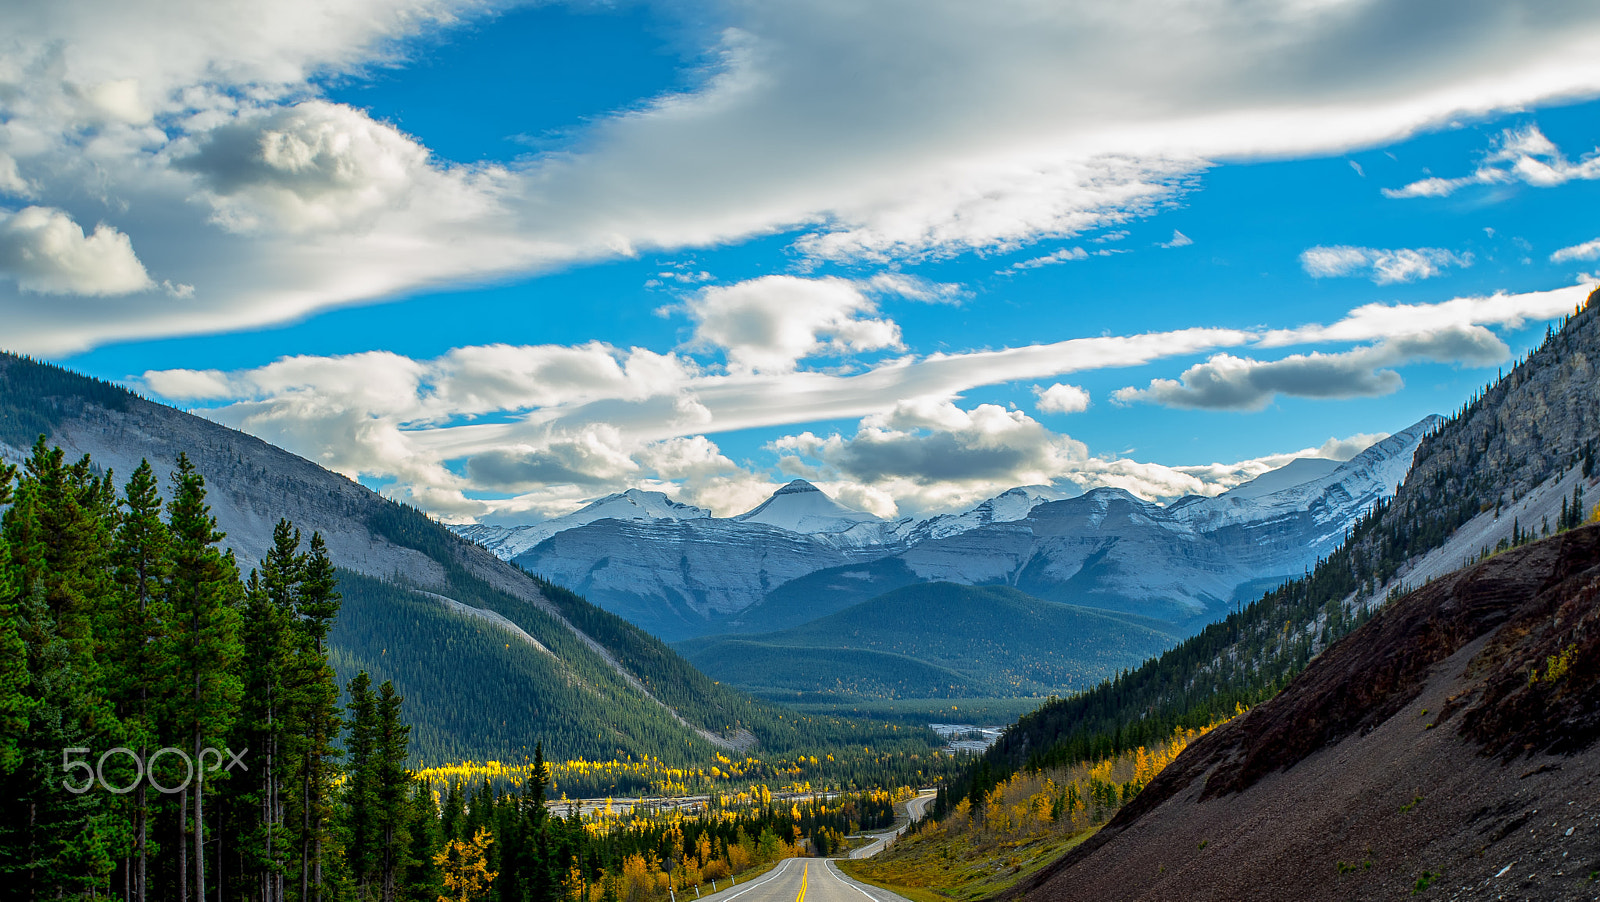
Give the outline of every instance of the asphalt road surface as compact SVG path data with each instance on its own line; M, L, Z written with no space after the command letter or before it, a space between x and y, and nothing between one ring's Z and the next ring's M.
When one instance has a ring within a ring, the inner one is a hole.
M736 899L740 902L909 902L903 897L879 888L857 882L839 872L835 864L827 859L797 859L785 860L771 871L748 884L726 887L718 893L704 895L705 902L729 902ZM680 897L679 902L689 902L690 897Z
M870 834L872 841L852 851L848 857L855 859L872 857L880 852L906 829L910 821L914 821L922 817L928 805L934 801L936 794L930 790L908 801L906 807L908 822L899 824L895 829L880 833Z

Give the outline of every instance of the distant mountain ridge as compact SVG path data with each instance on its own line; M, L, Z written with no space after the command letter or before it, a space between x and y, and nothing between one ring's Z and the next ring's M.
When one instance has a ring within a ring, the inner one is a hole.
M1359 515L1403 480L1418 441L1441 421L1431 416L1341 463L1301 459L1212 499L1191 496L1164 507L1111 487L1082 493L1074 487L1028 486L1011 489L962 513L889 521L843 506L804 480L793 480L751 511L729 518L710 517L700 508L672 503L664 494L632 491L599 499L573 515L526 528L456 527L459 531L527 570L567 586L661 637L672 640L716 633L768 629L826 615L911 581L1011 586L1040 598L1159 618L1186 630L1221 615L1242 589L1302 572L1338 544ZM900 561L891 585L850 575L886 558ZM794 615L770 616L779 597ZM814 574L837 574L824 584L812 579Z
M1156 622L1077 606L1046 602L1005 586L977 587L937 582L907 585L801 626L772 633L690 639L674 645L697 667L714 678L769 697L1040 697L1085 689L1117 670L1133 667L1169 646L1175 639ZM813 659L823 651L830 655L828 667L815 668Z

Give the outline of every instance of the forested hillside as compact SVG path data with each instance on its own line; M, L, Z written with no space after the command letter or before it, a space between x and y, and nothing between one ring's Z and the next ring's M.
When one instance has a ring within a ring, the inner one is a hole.
M1356 525L1342 545L1304 577L1285 584L1163 654L1080 695L1054 702L1021 719L953 789L951 803L975 790L982 792L1018 768L1065 765L1148 744L1171 734L1176 727L1200 727L1273 696L1320 651L1358 626L1385 597L1403 591L1408 565L1445 543L1460 527L1479 516L1492 517L1535 487L1566 474L1575 479L1572 499L1563 501L1560 515L1536 522L1503 524L1502 533L1514 533L1501 548L1582 524L1594 500L1584 501L1584 485L1593 485L1600 434L1600 306L1595 293L1530 355L1467 403L1419 445L1413 470L1392 501L1376 506Z
M714 677L774 698L802 696L929 698L1043 696L1087 688L1110 673L1136 665L1176 641L1157 621L1041 600L1006 586L975 587L942 582L905 586L804 625L766 634L685 640L677 645L690 661Z
M457 536L414 508L394 503L345 478L249 436L145 399L118 387L14 355L0 354L0 440L17 460L42 432L72 455L91 454L95 465L123 477L146 459L162 474L182 451L206 480L224 546L246 563L263 558L273 545L273 527L282 517L324 537L328 559L339 571L350 601L328 636L330 658L342 682L364 668L414 701L412 760L429 764L464 758L521 761L540 740L553 760L652 756L676 763L699 761L726 750L788 754L836 747L925 750L938 744L933 734L843 719L799 717L707 680L659 641L573 595L539 581Z

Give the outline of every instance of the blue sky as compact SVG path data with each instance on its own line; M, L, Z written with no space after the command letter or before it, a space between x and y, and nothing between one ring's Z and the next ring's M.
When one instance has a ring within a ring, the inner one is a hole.
M1431 19L1416 4L1367 0L1243 8L1223 3L769 4L491 4L377 0L208 8L78 1L14 9L0 104L0 344L132 386L266 438L450 519L518 522L561 513L606 492L642 486L732 515L796 475L884 516L961 508L1019 483L1117 485L1154 500L1222 490L1304 453L1346 458L1375 437L1456 407L1593 288L1599 267L1600 12L1578 3L1442 5Z

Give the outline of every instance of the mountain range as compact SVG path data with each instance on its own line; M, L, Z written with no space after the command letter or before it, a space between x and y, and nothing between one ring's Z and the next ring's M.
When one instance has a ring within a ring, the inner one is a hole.
M698 760L714 752L759 747L767 751L905 741L906 731L829 718L801 718L712 681L655 638L559 587L541 582L412 509L383 498L357 483L256 438L137 396L119 387L15 355L0 354L0 460L20 463L41 434L75 458L86 454L101 471L111 470L117 488L143 459L165 474L184 453L206 480L208 502L229 548L245 572L265 555L280 517L291 521L306 536L320 531L339 573L343 605L329 639L329 656L342 683L365 669L376 684L389 678L405 698L414 755L421 762L469 759L520 760L540 740L551 758Z
M804 480L790 482L749 512L724 519L656 492L632 490L599 499L573 514L527 527L464 526L457 531L520 567L572 589L662 638L674 640L719 633L763 631L808 622L914 582L1010 586L1034 597L1161 620L1181 635L1217 618L1236 600L1261 587L1304 571L1339 544L1359 516L1403 481L1419 441L1442 420L1432 416L1379 442L1347 462L1302 458L1215 497L1188 496L1163 507L1115 487L1082 492L1050 486L1015 487L964 512L922 519L887 520L848 508Z

